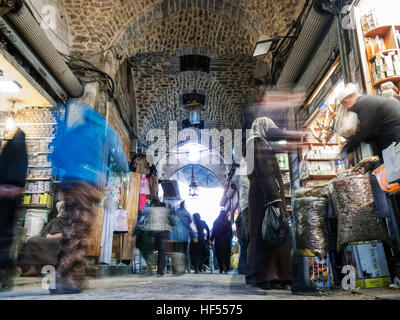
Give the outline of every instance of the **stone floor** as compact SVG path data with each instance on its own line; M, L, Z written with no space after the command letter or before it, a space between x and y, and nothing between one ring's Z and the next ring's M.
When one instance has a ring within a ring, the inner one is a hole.
M81 294L75 295L63 295L51 296L41 285L42 278L16 278L14 291L0 293L0 300L176 300L254 300L400 300L400 290L386 288L362 289L347 292L340 290L329 290L325 292L326 296L319 297L305 296L293 296L290 291L271 290L267 291L253 288L244 284L244 276L228 274L192 274L177 276L168 274L163 277L135 275L106 277L95 279L90 279L88 283L89 288Z

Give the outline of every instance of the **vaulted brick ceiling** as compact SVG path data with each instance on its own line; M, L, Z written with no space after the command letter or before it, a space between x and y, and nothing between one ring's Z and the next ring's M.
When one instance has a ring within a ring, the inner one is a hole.
M241 109L251 102L252 97L251 76L258 64L251 56L255 44L261 34L273 36L285 34L293 20L297 17L306 0L118 0L64 0L74 53L86 57L92 57L111 48L123 59L131 60L138 121L138 131L143 142L148 130L152 128L166 128L169 120L181 120L187 115L179 102L181 93L196 89L209 96L208 103L201 117L214 128L240 128L239 116ZM212 57L210 74L199 72L179 72L179 56L189 53L203 54Z

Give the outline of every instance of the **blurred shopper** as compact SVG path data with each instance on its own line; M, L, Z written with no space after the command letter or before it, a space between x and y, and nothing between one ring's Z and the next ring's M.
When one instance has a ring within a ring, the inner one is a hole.
M51 219L49 223L44 227L39 236L36 236L28 239L21 251L19 257L19 264L24 272L21 276L36 276L41 275L41 270L44 265L56 265L62 238L62 233L66 219L64 204L62 201L56 204L58 214L55 218Z
M232 225L228 218L226 211L222 210L213 225L210 241L211 246L215 241L215 252L219 267L220 273L227 273L230 269L231 248L232 244Z
M262 225L268 203L274 202L281 207L281 211L287 216L283 183L279 167L276 156L276 152L285 152L285 149L290 149L292 146L288 144L283 147L274 141L286 140L288 141L298 139L305 135L302 133L291 132L286 135L286 131L280 130L272 120L266 117L262 117L254 120L251 130L251 138L247 141L246 152L247 164L250 183L248 205L250 221L250 254L246 277L246 283L267 290L273 288L279 289L285 288L292 278L291 242L290 235L288 231L285 243L278 248L273 249L267 246L262 237Z
M171 229L170 209L165 206L166 205L162 203L157 199L153 199L150 204L150 207L148 208L147 221L146 231L150 231L154 242L154 249L158 251L157 266L157 276L163 276L165 272L166 260L166 249L165 247L166 243L169 239L169 233Z
M201 217L199 213L195 213L193 216L193 220L197 230L197 242L193 239L190 243L190 252L191 262L194 268L196 274L203 270L203 265L206 261L209 254L208 250L207 241L209 241L210 236L210 232L209 228L205 222L205 221L201 220Z
M154 239L151 231L147 230L147 224L148 208L150 204L150 200L147 200L148 204L144 205L143 211L139 210L138 215L137 221L133 235L135 238L135 247L138 248L146 263L147 267L147 274L151 276L156 268L155 258L154 251L155 250L154 243Z
M237 226L239 231L239 238L240 248L239 265L238 270L239 274L246 274L249 256L250 231L250 222L248 206L250 182L247 175L247 163L245 159L246 158L242 158L240 165L238 174L239 178L238 185L239 183L239 202L240 218L237 222Z
M185 262L185 266L188 267L188 250L189 242L198 243L198 236L196 232L191 228L192 221L190 213L185 209L185 203L183 200L180 204L180 207L173 212L172 217L174 228L170 233L170 240L175 241L175 247L177 252L184 254Z
M11 249L14 238L14 233L16 209L18 201L18 197L22 195L26 179L28 161L27 156L25 134L20 128L16 127L7 135L8 140L3 140L1 145L0 156L0 291L12 290L13 282L13 277L14 263L11 257Z
M60 251L56 268L56 289L50 289L51 294L81 293L86 277L86 261L88 238L94 224L96 216L106 181L106 167L111 155L124 174L129 172L128 164L118 136L115 132L107 123L104 117L90 107L80 103L75 102L69 104L67 113L72 115L61 137L57 137L53 160L54 165L60 169L61 175L61 181L60 186L65 204L66 223L63 232Z
M348 110L357 114L359 121L358 129L354 135L348 138L344 150L346 153L350 153L362 142L372 144L377 154L382 158L382 151L388 147L394 142L400 142L400 102L395 99L382 96L361 95L357 85L353 83L349 83L339 95L338 98L342 105Z

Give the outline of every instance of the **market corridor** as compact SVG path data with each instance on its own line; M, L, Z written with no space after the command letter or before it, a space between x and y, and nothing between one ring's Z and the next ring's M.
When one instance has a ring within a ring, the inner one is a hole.
M39 283L26 286L16 286L12 292L0 293L0 300L167 300L171 301L194 300L235 300L239 301L248 300L379 300L384 299L392 300L396 298L396 291L385 288L366 289L349 291L335 290L326 291L322 297L308 296L293 296L289 290L271 290L267 291L244 285L244 276L232 274L209 274L204 273L196 275L192 273L177 277L169 274L161 278L154 276L145 276L133 275L95 279L89 280L89 289L78 295L49 295L48 291L43 289Z

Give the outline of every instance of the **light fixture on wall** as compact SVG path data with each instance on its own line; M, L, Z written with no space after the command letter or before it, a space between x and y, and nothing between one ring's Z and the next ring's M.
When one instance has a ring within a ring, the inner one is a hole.
M16 81L3 80L1 81L0 82L0 92L3 93L17 93L21 91L22 90L22 86Z
M260 36L260 37L255 46L252 57L255 57L268 54L271 51L275 48L278 41L278 39L276 38L269 38L266 36Z
M195 179L194 172L194 166L192 166L192 169L191 182L189 186L189 196L194 197L198 196L198 192L199 188L197 183Z
M12 101L13 105L12 103L11 110L11 114L6 121L6 129L8 132L12 132L15 128L16 125L14 120L15 112L14 114L14 109L16 101Z

